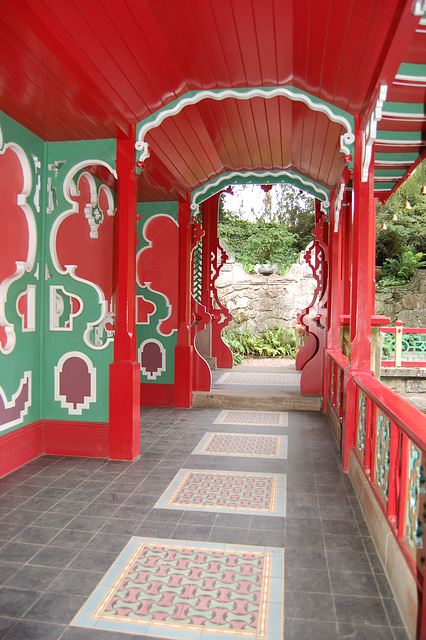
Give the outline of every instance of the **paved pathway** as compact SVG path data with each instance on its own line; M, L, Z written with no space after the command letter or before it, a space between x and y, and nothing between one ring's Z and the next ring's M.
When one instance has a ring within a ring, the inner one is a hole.
M142 455L133 463L45 456L0 480L0 638L58 640L119 640L157 637L191 640L238 640L244 638L272 640L344 640L406 640L406 634L349 480L339 467L337 448L324 416L315 412L250 412L200 408L191 409L143 408L141 412Z

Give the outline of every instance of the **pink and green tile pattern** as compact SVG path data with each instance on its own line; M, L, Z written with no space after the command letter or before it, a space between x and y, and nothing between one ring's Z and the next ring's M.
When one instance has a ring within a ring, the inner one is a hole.
M74 619L71 625L176 640L235 640L246 638L256 640L277 640L282 638L284 582L284 549L226 544L189 542L133 537Z
M300 373L277 373L255 372L236 372L233 371L225 373L215 384L237 385L276 386L293 386L299 389L300 387Z
M288 426L288 415L286 412L268 411L240 410L224 410L219 413L218 417L214 420L214 424L254 425L265 426Z
M241 514L272 515L285 516L285 498L286 478L285 474L243 473L220 471L205 471L186 469L181 469L156 504L155 508L162 508L192 510L200 510L214 512L233 512Z
M287 436L247 434L229 433L219 433L207 432L195 449L192 454L207 455L234 456L272 458L278 458L283 459L287 457Z

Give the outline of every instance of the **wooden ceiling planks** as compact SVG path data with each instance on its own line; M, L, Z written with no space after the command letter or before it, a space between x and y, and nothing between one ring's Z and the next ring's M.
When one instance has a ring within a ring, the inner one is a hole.
M410 30L413 22L409 0L328 0L324 2L285 0L91 0L40 0L4 4L0 26L2 63L0 108L46 140L65 140L115 137L118 129L125 130L129 122L137 122L189 91L235 87L283 86L291 84L355 115L368 107L395 34L400 37L402 15ZM344 165L337 146L342 127L329 122L325 116L284 98L255 98L250 101L205 102L185 110L149 134L154 155L147 163L147 178L138 179L146 189L146 197L154 199L155 189L162 200L170 187L170 196L192 189L223 171L290 167L330 188L336 187ZM389 86L388 101L425 103L425 88L402 83ZM416 65L425 64L425 24L421 24L404 61ZM385 117L379 125L381 131L418 131L420 122ZM377 144L383 151L402 152L402 145ZM161 172L154 167L154 158L166 174L161 187ZM425 145L422 139L411 147L420 152ZM398 54L394 46L391 68Z

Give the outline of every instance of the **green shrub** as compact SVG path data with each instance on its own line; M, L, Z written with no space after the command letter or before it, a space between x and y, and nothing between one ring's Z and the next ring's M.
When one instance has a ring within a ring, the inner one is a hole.
M255 223L243 220L238 220L228 217L219 222L218 230L220 237L234 254L237 261L243 264L244 269L251 274L254 270L255 264L277 264L279 268L279 273L283 273L297 260L299 252L295 246L297 236L291 233L284 227L276 223L267 223L262 221Z
M415 254L411 251L405 248L401 254L401 255L391 258L386 259L383 265L378 282L379 289L388 286L396 286L406 284L413 278L417 269L425 266L425 262L423 260L423 253L420 252Z
M233 353L234 364L239 364L244 356L261 357L289 357L294 358L296 354L296 347L295 330L283 327L282 325L276 324L270 329L265 324L265 331L255 336L249 328L243 331L238 331L234 329L229 329L224 332L222 337Z

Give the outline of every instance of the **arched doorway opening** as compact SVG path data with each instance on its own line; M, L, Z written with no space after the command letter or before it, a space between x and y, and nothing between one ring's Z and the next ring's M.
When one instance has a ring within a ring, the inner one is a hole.
M229 357L224 361L214 356L217 349L215 342L223 343L221 334L230 323L229 311L234 311L236 306L229 305L229 310L225 301L219 297L216 285L218 274L228 258L220 244L219 237L224 228L228 231L228 237L239 233L247 237L237 238L232 248L237 248L237 257L243 260L251 252L246 250L250 244L260 251L257 255L259 261L261 256L281 258L280 270L284 271L291 261L291 256L295 257L299 255L299 235L290 233L286 228L286 222L291 221L295 230L300 223L301 213L305 214L303 221L305 236L307 227L312 226L307 233L313 234L312 228L317 226L310 249L306 254L313 276L314 285L306 301L301 300L300 296L296 296L293 305L299 307L294 312L294 322L287 322L287 326L294 329L297 319L297 312L301 312L303 318L313 315L316 319L314 323L309 353L298 359L299 369L303 369L309 361L315 358L324 339L316 336L317 332L325 334L326 294L327 280L324 261L326 248L322 246L327 239L322 237L328 216L323 210L327 211L329 203L328 198L314 200L313 195L317 195L320 190L314 185L310 186L310 193L306 194L304 205L308 212L296 204L304 192L300 188L300 184L290 182L289 192L293 200L293 211L276 213L278 203L274 202L274 212L271 201L272 182L258 189L263 192L264 217L261 223L269 236L276 235L275 239L265 238L262 245L262 239L258 237L251 243L250 232L256 231L256 224L242 220L234 226L224 224L223 208L217 198L210 197L203 205L202 213L198 212L204 228L210 232L209 236L202 239L206 245L194 261L195 273L200 269L201 278L194 277L194 282L201 282L199 300L212 315L212 322L194 330L194 343L200 356L213 367L228 368L232 367ZM283 324L279 309L274 323L274 313L265 314L265 329L270 332L276 322ZM194 390L210 391L210 378L194 378ZM239 315L236 324L247 326L247 314ZM320 381L317 376L315 387L305 393L320 393ZM275 179L279 192L283 194L285 187L280 186L284 181ZM214 221L218 216L221 221L219 233ZM282 210L285 206L281 197L278 205ZM199 259L209 262L199 267ZM286 253L285 259L280 255L280 251ZM306 324L306 333L310 334L310 330ZM252 217L256 220L256 215L252 210ZM311 216L311 224L306 220ZM212 237L216 245L212 247ZM322 322L318 322L318 317L322 317ZM301 179L302 184L308 181ZM250 185L255 181L251 178ZM268 253L263 251L266 246Z

